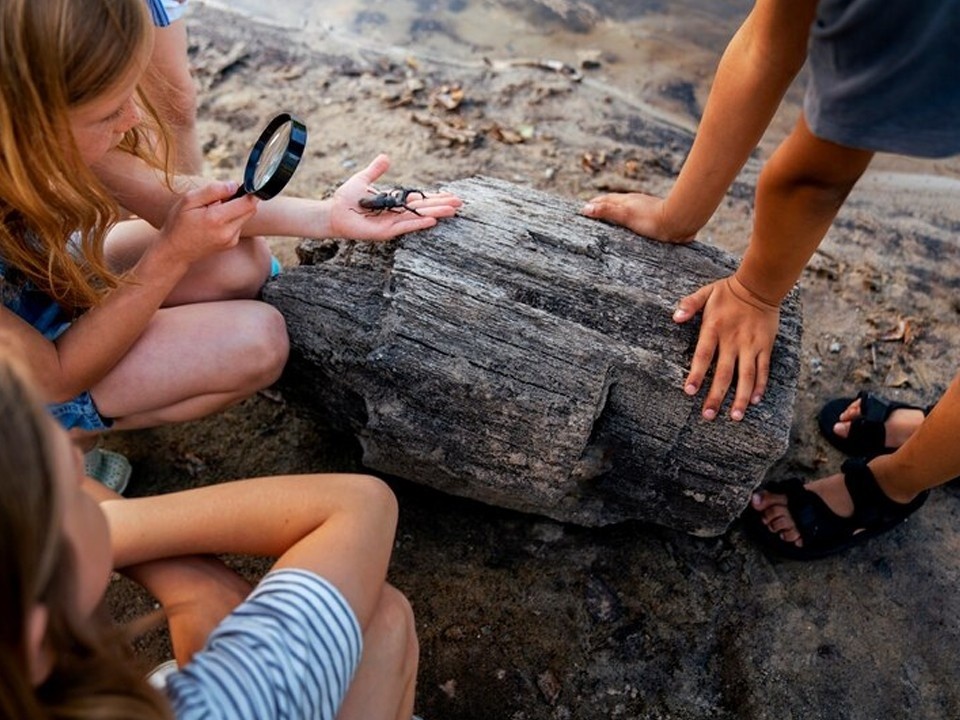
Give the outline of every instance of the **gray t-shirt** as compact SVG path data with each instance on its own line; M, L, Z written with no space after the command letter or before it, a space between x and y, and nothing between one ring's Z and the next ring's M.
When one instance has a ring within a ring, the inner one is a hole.
M809 51L810 78L803 107L808 124L817 137L850 147L926 157L940 157L960 153L960 0L821 0L811 32Z

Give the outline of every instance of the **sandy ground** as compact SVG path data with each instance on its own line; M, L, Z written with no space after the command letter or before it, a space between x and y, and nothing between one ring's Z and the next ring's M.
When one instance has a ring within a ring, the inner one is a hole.
M957 490L939 490L914 521L870 545L814 566L770 562L748 543L736 524L725 537L706 541L636 522L590 531L450 497L390 478L402 510L390 578L415 604L422 647L417 711L430 720L445 718L943 718L960 716L956 582L960 574ZM680 129L693 127L703 99L703 87L664 82L662 104L624 93L605 82L602 67L576 82L548 69L503 65L450 65L417 58L415 51L378 51L333 41L311 50L268 28L253 28L202 5L190 17L193 62L202 87L201 130L210 175L239 178L243 156L261 124L280 108L303 115L312 133L306 158L289 192L321 197L383 149L394 159L387 182L433 188L455 178L485 173L583 200L608 190L666 191L682 162L689 140L662 142L642 121L652 113L669 116ZM826 399L866 386L905 401L933 401L955 371L960 274L953 243L960 219L957 161L923 165L884 158L853 197L801 280L806 322L802 374L791 448L770 476L816 476L836 469L840 458L816 434L815 413ZM239 477L290 472L361 469L355 440L270 391L206 421L109 438L135 462L132 494L144 495ZM739 254L748 236L757 163L752 161L700 238ZM125 579L116 579L108 599L116 617L128 618L153 607L153 601ZM169 656L165 632L148 634L138 645L146 667ZM275 251L287 265L295 263L297 239L273 239ZM233 558L231 562L253 579L263 572L267 561Z

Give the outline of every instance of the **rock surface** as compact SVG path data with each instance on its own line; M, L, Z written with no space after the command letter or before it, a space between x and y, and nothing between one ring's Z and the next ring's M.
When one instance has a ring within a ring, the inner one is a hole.
M422 651L415 712L429 720L949 720L960 717L960 486L939 488L906 525L842 556L808 564L770 561L745 539L737 523L720 538L706 540L637 521L587 529L484 505L390 478L402 510L389 579L413 600ZM246 154L262 123L280 108L299 111L315 135L289 192L319 196L383 149L394 162L383 183L427 187L482 173L581 200L612 189L665 193L680 165L691 135L655 136L643 131L650 116L600 74L573 85L534 67L503 70L435 64L412 48L359 50L332 37L312 42L191 1L188 17L193 63L201 88L200 128L210 174L237 180ZM789 449L767 476L813 478L836 472L842 459L816 432L816 414L824 401L864 387L910 403L932 403L956 371L960 337L958 234L960 230L960 163L955 159L915 166L933 177L867 172L801 280L804 320L799 387ZM200 422L108 437L109 447L127 452L135 465L131 494L149 494L243 477L294 472L364 471L354 437L333 431L272 393ZM430 89L459 83L472 102L445 116L471 125L535 126L535 139L509 145L493 139L467 147L451 145L411 119L411 107L384 102L410 79ZM646 48L656 41L650 63L626 69L645 83L652 73L665 88L694 81L700 99L716 58L685 52L684 31L707 24L699 13L668 21L650 15L650 31L629 38ZM756 163L750 163L700 239L738 255L749 236ZM110 608L121 618L153 609L153 600L119 580L109 591ZM170 657L164 633L155 633L139 645L145 669ZM298 240L271 240L275 252L292 267ZM261 576L266 562L231 559L251 579ZM697 64L678 67L665 64L667 47ZM612 12L629 4L604 2ZM895 160L878 156L878 169Z
M362 247L352 243L329 259L330 245L324 242L317 263L288 270L267 283L262 295L285 315L295 358L286 374L285 393L357 433L367 468L496 505L591 526L638 518L701 536L718 536L742 511L769 468L786 451L799 371L800 327L799 303L795 295L785 305L766 398L742 423L704 423L700 418L701 399L680 394L699 324L676 325L670 318L676 298L733 271L735 259L714 247L661 244L580 216L572 201L502 180L478 177L446 186L466 202L458 217L389 246Z

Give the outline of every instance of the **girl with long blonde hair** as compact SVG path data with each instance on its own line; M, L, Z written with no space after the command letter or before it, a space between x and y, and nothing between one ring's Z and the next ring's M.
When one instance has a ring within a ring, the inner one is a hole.
M172 176L164 170L168 135L139 88L152 51L154 27L144 0L3 0L0 4L0 332L11 336L30 358L43 398L64 427L89 434L112 429L132 429L199 418L245 398L277 379L289 353L285 324L276 309L255 299L271 268L271 254L261 234L381 240L434 225L438 218L453 215L461 201L448 194L435 194L410 204L419 211L373 216L356 212L357 202L390 164L382 155L342 185L333 197L324 201L281 197L262 203L250 195L229 202L238 184ZM139 219L117 222L121 205Z

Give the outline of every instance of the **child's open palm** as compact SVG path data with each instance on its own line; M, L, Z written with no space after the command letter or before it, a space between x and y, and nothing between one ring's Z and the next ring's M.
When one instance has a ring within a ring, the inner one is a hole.
M432 193L426 192L422 198L418 192L407 198L406 204L417 211L419 215L402 208L372 212L361 207L358 202L364 198L370 198L379 191L372 184L389 169L390 161L386 155L381 154L367 167L354 175L336 190L330 210L330 227L332 236L360 240L387 240L402 234L433 227L439 218L453 216L463 202L454 195L446 192Z

